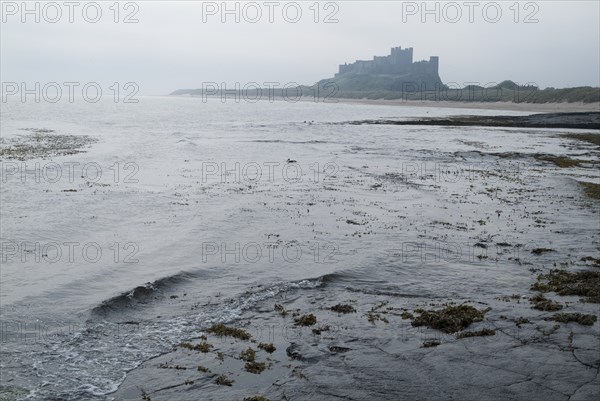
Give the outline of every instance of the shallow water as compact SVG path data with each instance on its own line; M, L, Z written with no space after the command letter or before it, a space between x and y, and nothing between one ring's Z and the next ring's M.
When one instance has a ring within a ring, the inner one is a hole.
M532 268L541 269L567 262L583 267L580 257L599 254L598 209L581 190L576 180L599 183L598 153L591 144L561 137L567 130L385 126L331 124L360 119L429 117L462 114L527 114L507 111L376 106L298 102L221 103L217 98L204 104L200 98L142 98L138 104L7 104L2 111L2 137L8 139L27 134L26 128L48 128L59 134L87 135L98 140L78 154L24 160L3 160L1 201L2 223L2 385L9 400L29 392L31 399L108 399L130 370L215 322L231 322L267 300L329 286L364 294L385 294L403 298L487 300L528 290ZM539 154L566 155L589 161L578 168L562 169L533 157ZM553 250L540 255L530 252L538 247Z

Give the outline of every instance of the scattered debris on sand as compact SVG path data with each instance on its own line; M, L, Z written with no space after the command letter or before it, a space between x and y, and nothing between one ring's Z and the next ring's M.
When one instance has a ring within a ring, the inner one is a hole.
M0 159L15 159L23 161L35 158L45 158L49 157L71 155L86 152L81 149L97 141L98 140L86 135L74 135L56 134L54 130L46 129L29 128L23 129L32 133L9 138L0 138Z

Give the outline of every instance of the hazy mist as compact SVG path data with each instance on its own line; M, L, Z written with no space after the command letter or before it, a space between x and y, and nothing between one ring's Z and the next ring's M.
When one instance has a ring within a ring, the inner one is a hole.
M478 82L482 84L510 79L520 83L533 82L542 87L599 86L600 50L599 3L595 1L548 1L520 3L518 16L512 8L513 2L497 2L503 14L496 23L488 22L482 14L483 7L490 2L475 2L471 23L464 2L456 2L448 9L446 3L427 3L431 10L439 9L440 22L435 22L436 14L423 14L420 2L392 2L352 1L320 2L317 24L312 2L299 2L303 14L297 23L287 22L282 16L283 0L274 10L271 24L264 2L255 2L262 11L262 18L256 24L245 20L240 2L240 23L235 22L235 15L222 15L221 10L203 17L202 2L188 1L153 2L145 1L121 10L116 24L110 2L101 2L102 18L96 23L85 22L80 7L74 10L74 23L69 23L66 7L62 7L62 17L58 22L34 21L35 15L22 16L22 10L13 10L7 3L21 7L21 2L2 2L1 57L1 80L16 82L137 82L141 95L166 94L178 88L198 88L205 82L259 82L270 82L311 84L320 79L332 77L340 63L386 55L392 46L413 47L416 61L434 55L440 56L440 75L443 82ZM123 19L133 11L138 23L122 23ZM337 23L323 23L329 14ZM54 19L55 12L49 9L47 14ZM254 17L254 9L248 9L248 16ZM494 10L488 10L490 19L494 19ZM523 22L528 17L539 22ZM221 2L211 3L220 9ZM232 10L235 2L228 2Z

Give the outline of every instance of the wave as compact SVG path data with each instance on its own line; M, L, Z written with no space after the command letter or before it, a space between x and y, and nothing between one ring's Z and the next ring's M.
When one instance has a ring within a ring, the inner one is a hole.
M215 305L211 308L166 319L141 320L132 325L100 319L88 320L83 327L76 331L52 336L40 347L33 349L29 348L27 353L17 351L15 358L20 359L24 369L30 370L29 364L34 364L38 375L55 378L51 383L45 382L31 389L28 399L33 400L59 399L69 401L84 399L103 399L116 390L126 377L126 373L144 362L170 350L181 341L197 338L199 332L217 323L229 324L240 318L245 311L283 292L317 288L338 279L335 274L289 282L280 282L253 292L247 292ZM183 272L136 287L130 291L109 299L94 309L95 313L102 314L147 301L161 292L170 289L173 285L188 281L197 276L190 273ZM57 376L56 372L66 372Z
M364 294L402 298L421 298L434 299L439 297L435 294L427 291L420 287L417 291L406 291L406 285L403 283L390 283L389 279L381 278L375 278L370 274L366 274L362 271L352 270L345 270L345 271L328 274L317 279L324 285L334 285L342 287L347 291Z
M178 145L192 147L198 147L198 144L196 143L192 140L188 138L185 138L181 139L176 142Z
M91 314L95 316L107 317L108 314L119 312L127 308L134 307L139 304L146 304L151 302L161 294L176 285L191 281L197 276L188 272L181 272L176 274L164 277L152 282L148 282L143 285L136 287L129 291L120 294L104 301L99 305L92 309Z
M240 318L244 311L251 309L259 303L268 299L273 298L281 294L291 290L302 289L312 289L320 287L331 281L330 275L325 275L320 277L290 282L284 282L278 283L261 290L254 292L247 292L234 299L231 299L222 306L209 315L211 316L203 320L203 326L208 327L213 324L218 323L227 323Z
M492 157L504 159L515 159L526 158L538 155L537 153L515 152L487 152L476 150L466 150L464 151L457 151L447 153L451 156L455 158L469 159L474 158L492 158Z

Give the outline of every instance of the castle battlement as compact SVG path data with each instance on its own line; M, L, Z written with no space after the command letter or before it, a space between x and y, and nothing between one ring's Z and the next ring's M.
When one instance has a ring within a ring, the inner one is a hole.
M404 49L399 46L391 49L390 55L384 56L374 56L372 60L358 60L353 63L340 65L338 75L351 73L358 74L386 74L399 75L409 73L425 73L438 75L439 61L439 57L435 56L430 57L429 61L424 61L413 62L413 47Z

